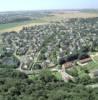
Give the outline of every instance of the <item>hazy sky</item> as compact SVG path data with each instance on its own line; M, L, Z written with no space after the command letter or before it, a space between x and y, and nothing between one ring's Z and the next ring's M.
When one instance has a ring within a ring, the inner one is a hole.
M77 9L78 7L78 9L82 8L80 9L85 8L98 8L98 0L0 0L0 11L6 11L21 10L37 10L52 9Z

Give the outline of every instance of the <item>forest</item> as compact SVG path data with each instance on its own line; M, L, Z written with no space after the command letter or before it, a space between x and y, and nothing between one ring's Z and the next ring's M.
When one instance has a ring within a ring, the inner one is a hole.
M86 75L85 78L77 78L77 81L70 81L67 83L61 80L59 80L47 69L41 71L35 78L31 79L25 74L21 72L10 69L0 69L0 100L98 100L98 88L92 88L87 86L90 82L90 84L98 82L98 79L89 79L88 75L87 77Z

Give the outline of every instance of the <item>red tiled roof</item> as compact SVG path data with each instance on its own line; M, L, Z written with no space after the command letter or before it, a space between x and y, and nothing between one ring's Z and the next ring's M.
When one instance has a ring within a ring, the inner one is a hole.
M80 63L85 63L91 61L92 59L90 57L85 59L80 60Z

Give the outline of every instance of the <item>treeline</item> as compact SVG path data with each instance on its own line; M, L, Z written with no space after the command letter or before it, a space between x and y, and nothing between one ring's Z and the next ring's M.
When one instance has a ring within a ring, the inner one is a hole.
M77 80L77 82L73 82L65 83L61 80L57 80L55 76L49 71L47 70L43 70L43 71L39 73L39 75L32 79L32 80L28 78L28 76L26 74L16 71L4 69L2 70L1 68L0 73L0 100L98 100L98 88L92 89L94 88L87 88L84 84ZM85 81L87 81L86 79ZM81 80L82 82L82 79Z
M19 22L30 21L32 19L28 17L23 17L21 18L17 18L10 21L7 23Z
M27 17L18 17L20 18L17 17L15 18L9 19L5 18L4 20L4 18L0 19L0 24L5 24L10 23L21 22L33 20L31 18Z

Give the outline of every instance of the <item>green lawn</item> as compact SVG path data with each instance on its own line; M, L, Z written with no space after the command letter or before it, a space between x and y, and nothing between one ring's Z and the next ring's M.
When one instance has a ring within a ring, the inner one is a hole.
M98 56L95 56L94 59L96 62L97 64L98 62Z
M92 61L90 62L86 65L82 67L86 67L90 70L97 69L98 67L98 63L97 61L96 63Z
M88 70L90 72L95 69L98 69L98 57L95 57L95 61L97 62L91 61L86 64L87 65L81 66L76 66L69 70L71 71L72 71L72 72L76 69L78 71L78 75L81 76L85 74L85 70ZM74 68L75 68L75 69L74 69Z
M82 67L80 66L76 66L76 67L78 71L79 76L80 75L84 74L84 72L85 71L81 70L81 68L86 69L88 69L88 71L91 71L95 69L98 69L98 60L96 63L92 61L90 62L88 62L88 64Z
M63 79L62 78L61 74L58 72L53 72L53 75L59 80Z

